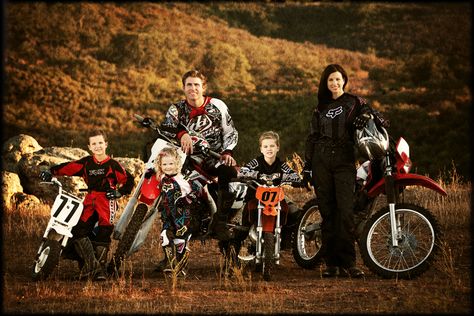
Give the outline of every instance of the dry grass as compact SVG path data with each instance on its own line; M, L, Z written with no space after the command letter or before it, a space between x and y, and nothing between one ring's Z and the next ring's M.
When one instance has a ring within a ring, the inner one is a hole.
M152 271L163 255L159 243L159 224L155 225L142 248L129 259L125 260L124 273L118 278L102 282L78 281L73 278L79 271L75 262L63 260L50 280L37 283L30 281L30 271L32 262L49 215L47 205L32 209L5 210L3 222L3 239L4 243L3 304L4 312L13 314L50 313L155 313L174 314L181 313L202 314L227 313L231 314L320 313L471 313L471 249L469 225L470 221L470 185L454 181L450 183L443 183L449 195L442 198L428 190L414 189L406 196L433 210L443 228L444 237L441 252L435 265L427 272L415 280L384 280L372 274L364 267L366 278L361 280L343 279L321 279L319 270L304 270L299 268L293 260L290 251L283 251L281 265L276 268L273 281L266 283L258 273L251 273L249 268L233 269L233 278L226 275L226 268L215 241L203 243L192 241L187 277L173 280ZM288 189L287 193L299 206L312 195L301 189Z

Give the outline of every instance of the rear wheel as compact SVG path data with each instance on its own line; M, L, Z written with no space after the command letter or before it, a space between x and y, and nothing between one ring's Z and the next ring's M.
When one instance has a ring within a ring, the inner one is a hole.
M53 271L59 262L60 257L61 253L61 245L59 241L53 240L46 240L43 244L39 253L34 263L32 270L32 277L33 281L43 280L50 276Z
M119 272L120 268L123 261L131 247L140 228L143 222L143 220L148 210L147 204L140 203L136 208L124 233L118 244L117 248L113 256L108 268L108 272L110 273Z
M263 276L264 280L268 281L271 280L271 274L274 267L274 263L275 237L273 233L269 232L264 232L263 235L264 242L263 243L263 267L262 265L263 272Z
M304 205L302 213L297 222L297 226L293 235L292 252L294 259L299 266L306 269L313 269L321 263L322 259L321 251L322 241L321 226L322 218L317 204L317 200L314 199L309 201Z

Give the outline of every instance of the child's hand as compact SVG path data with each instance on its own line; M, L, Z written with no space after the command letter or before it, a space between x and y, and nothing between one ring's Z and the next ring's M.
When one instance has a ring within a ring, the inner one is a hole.
M44 170L46 171L42 171L39 176L41 180L46 182L50 182L52 178L52 173L48 170Z
M106 198L109 199L117 199L121 197L123 195L117 190L111 190L113 189L106 191Z

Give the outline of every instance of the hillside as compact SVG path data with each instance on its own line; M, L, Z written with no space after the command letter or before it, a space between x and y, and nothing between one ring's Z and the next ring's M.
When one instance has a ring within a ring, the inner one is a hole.
M188 69L199 68L209 76L209 94L222 98L228 105L241 136L235 158L241 163L256 155L258 133L271 128L282 134L281 157L289 157L295 152L302 155L311 111L316 103L316 92L321 72L328 63L338 62L349 71L349 91L363 96L392 121L391 134L395 138L403 135L411 145L411 153L417 172L430 173L434 178L454 166L461 175L469 176L469 133L470 77L471 73L470 56L471 6L466 3L442 4L374 4L322 3L312 4L218 3L208 4L164 3L57 3L53 4L27 2L6 4L5 100L3 140L19 133L31 134L44 146L85 146L84 131L99 125L110 132L110 151L117 156L138 157L150 136L132 124L131 114L138 113L161 119L169 104L181 98L180 76Z

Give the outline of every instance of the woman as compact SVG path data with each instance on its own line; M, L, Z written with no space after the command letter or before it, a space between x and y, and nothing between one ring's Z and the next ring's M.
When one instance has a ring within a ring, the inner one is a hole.
M371 109L363 98L344 92L348 79L346 72L339 64L330 64L324 70L321 77L318 94L318 105L313 113L311 123L311 130L306 142L305 161L305 175L306 181L311 181L317 195L322 219L322 247L321 251L326 263L326 268L323 272L322 277L348 276L360 278L364 276L364 272L355 266L356 259L354 230L353 199L356 171L354 149L354 135L355 129L364 127L368 120L373 117L376 123L386 127L388 123L375 110ZM312 170L312 179L307 177Z

